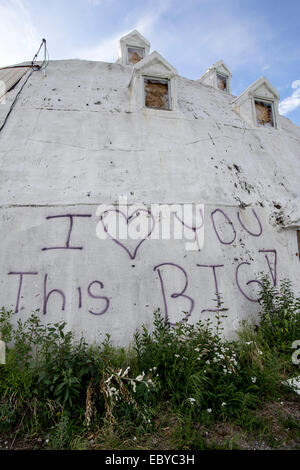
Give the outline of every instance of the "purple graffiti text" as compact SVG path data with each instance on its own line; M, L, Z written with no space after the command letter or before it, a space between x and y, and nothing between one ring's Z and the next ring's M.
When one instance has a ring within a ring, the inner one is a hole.
M99 312L95 312L91 310L88 312L94 315L102 315L106 313L109 307L110 303L110 301L108 297L104 296L96 295L92 293L92 288L95 284L96 285L100 286L100 289L103 289L104 287L103 283L100 281L94 280L96 281L91 282L88 287L88 294L94 299L101 299L105 301L105 307Z
M235 241L236 237L236 231L232 222L230 219L223 210L216 208L211 214L211 218L213 226L215 232L217 237L221 244L228 245L232 244ZM215 214L218 212L223 215L223 216L227 221L230 226L231 226L233 234L232 239L228 241L223 240L220 236L218 231L216 227L215 220Z
M158 265L154 267L154 271L157 271L159 278L161 286L162 293L164 305L164 311L166 320L172 325L175 325L169 321L169 316L168 305L166 296L166 292L164 283L160 267L167 266L175 268L179 270L183 273L185 280L184 286L180 292L173 293L169 296L173 299L181 297L186 298L189 302L190 306L183 320L187 320L190 315L191 315L194 308L194 301L189 295L185 295L188 285L188 277L186 271L180 266L174 263L163 263Z
M72 232L74 221L73 219L76 217L89 218L93 216L90 214L65 214L63 215L47 216L46 219L47 220L55 219L60 218L68 218L69 220L69 228L66 241L64 246L45 247L40 251L57 250L81 250L84 248L81 246L70 246L70 240Z
M237 212L237 217L240 224L244 230L252 236L257 237L261 236L263 231L261 222L260 221L254 209L252 209L252 211L258 223L259 229L257 233L255 233L249 230L244 224L241 219L240 214L241 213Z
M15 313L18 313L19 309L20 300L21 292L23 281L23 276L26 275L36 275L39 273L37 272L9 272L8 275L19 275L19 283L17 297L15 309Z
M220 268L225 266L223 265L207 265L197 264L198 267L203 267L210 268L213 270L214 284L215 291L218 308L216 309L203 309L201 312L201 313L206 312L217 312L229 310L226 308L220 308L221 306L221 296L218 287L217 277L216 272L216 268Z

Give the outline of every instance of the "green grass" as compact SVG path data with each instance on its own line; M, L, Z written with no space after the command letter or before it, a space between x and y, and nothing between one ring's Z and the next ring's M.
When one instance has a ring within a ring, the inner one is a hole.
M66 331L66 323L42 325L37 314L13 327L11 313L3 310L0 315L0 332L2 339L8 343L7 364L0 367L0 436L9 441L8 447L38 445L50 449L190 449L280 448L299 446L299 398L281 384L288 377L299 375L299 367L291 361L293 341L300 339L300 302L293 294L289 281L283 280L278 290L270 286L268 279L262 279L260 325L243 324L235 340L221 339L223 314L217 320L217 329L213 329L210 323L190 324L184 321L174 327L167 324L159 311L154 314L154 326L152 332L144 328L135 334L132 347L128 349L113 347L108 336L102 344L90 346L83 340L75 341L73 334ZM290 405L285 409L284 402Z

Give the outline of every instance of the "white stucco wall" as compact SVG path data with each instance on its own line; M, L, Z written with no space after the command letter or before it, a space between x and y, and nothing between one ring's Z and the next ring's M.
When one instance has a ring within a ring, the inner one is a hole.
M154 310L159 307L173 323L183 317L182 311L191 313L189 321L215 317L216 304L211 300L216 296L213 268L196 265L214 266L219 292L222 296L228 317L225 322L226 332L231 333L243 318L256 316L259 307L256 301L257 283L247 283L256 279L260 272L267 272L274 282L287 275L299 287L300 274L296 230L299 226L300 129L287 119L279 116L279 129L258 127L243 120L234 110L232 96L197 82L177 76L178 105L175 112L144 109L132 104L135 99L129 86L133 67L99 62L70 60L50 62L46 79L40 72L33 73L23 90L0 136L1 177L0 182L1 251L0 284L1 305L17 310L15 318L24 318L37 309L44 321L51 322L65 319L70 327L92 340L110 331L115 342L127 344L142 323L151 324ZM184 240L167 241L146 239L138 248L135 258L131 259L124 246L134 251L137 241L123 242L124 247L111 240L99 240L95 234L99 219L95 213L100 204L117 204L120 195L126 195L130 204L149 206L153 203L181 204L194 202L205 204L205 241L201 251L186 251ZM0 105L0 119L2 121L21 83L8 96L5 105ZM66 246L70 217L59 216L74 215L69 250ZM20 276L20 272L37 274L24 274L19 296ZM47 295L53 288L61 291L51 294L47 303ZM61 249L42 250L50 247Z

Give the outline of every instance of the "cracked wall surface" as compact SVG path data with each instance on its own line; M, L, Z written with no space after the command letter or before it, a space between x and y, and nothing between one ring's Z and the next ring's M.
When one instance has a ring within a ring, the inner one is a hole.
M173 321L179 320L188 310L191 322L206 317L214 318L215 271L219 289L227 309L226 332L234 330L242 317L256 318L259 307L256 301L259 272L266 271L276 283L281 277L288 276L299 286L299 267L297 231L300 227L299 192L300 157L300 129L286 118L279 116L278 129L247 124L234 111L232 95L183 77L177 77L178 106L175 112L134 107L128 86L133 68L117 64L75 60L50 62L46 79L40 72L34 72L24 87L0 135L1 174L0 179L2 241L1 252L0 293L3 305L14 310L19 299L16 319L38 309L42 318L48 321L67 319L69 325L79 333L83 330L90 339L109 331L120 344L128 342L134 329L143 323L150 324L154 310L159 307ZM182 240L144 240L132 259L136 243L126 250L112 240L99 240L95 234L99 219L95 212L100 204L117 205L120 195L127 195L129 205L144 205L149 209L151 203L179 204L195 202L205 205L205 241L201 251L186 251ZM0 107L0 124L3 120L22 84L22 79ZM70 218L74 214L70 245L81 249L66 247ZM21 296L17 300L20 272L29 273L23 275ZM185 294L176 298L171 295L183 289L187 277L188 281ZM52 294L46 299L53 288L60 291Z

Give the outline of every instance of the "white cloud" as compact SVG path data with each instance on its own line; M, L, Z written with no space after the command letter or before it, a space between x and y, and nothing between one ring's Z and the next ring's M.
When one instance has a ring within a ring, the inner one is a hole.
M280 114L285 115L286 115L293 111L297 108L300 107L300 80L296 80L292 82L291 88L294 90L291 95L286 98L279 103L279 110Z
M116 60L118 48L119 40L121 37L127 34L134 29L136 29L145 36L150 35L160 17L169 7L169 2L165 1L163 6L159 7L154 11L148 11L134 23L133 23L131 28L120 31L111 36L106 38L94 47L81 49L75 53L76 57L88 60L104 61L111 62Z
M22 0L0 0L0 16L1 20L0 35L0 66L4 66L31 60L38 48L41 41L38 36L27 8Z
M259 21L254 25L249 20L240 18L230 13L220 12L217 20L212 26L209 24L204 24L201 33L201 38L200 42L202 46L203 59L208 60L207 56L214 57L216 60L221 59L227 59L231 67L238 67L250 63L265 66L265 59L263 51L260 44L261 40L260 25ZM219 16L223 13L223 19Z
M118 47L118 42L121 36L123 36L126 32L121 32L114 35L100 42L97 46L86 49L82 49L76 52L75 51L75 56L80 59L101 61L112 62L116 59Z
M300 87L300 80L296 80L292 82L291 88L296 89L299 87Z
M94 5L92 6L97 6L101 4L103 1L104 0L87 0L89 4Z

